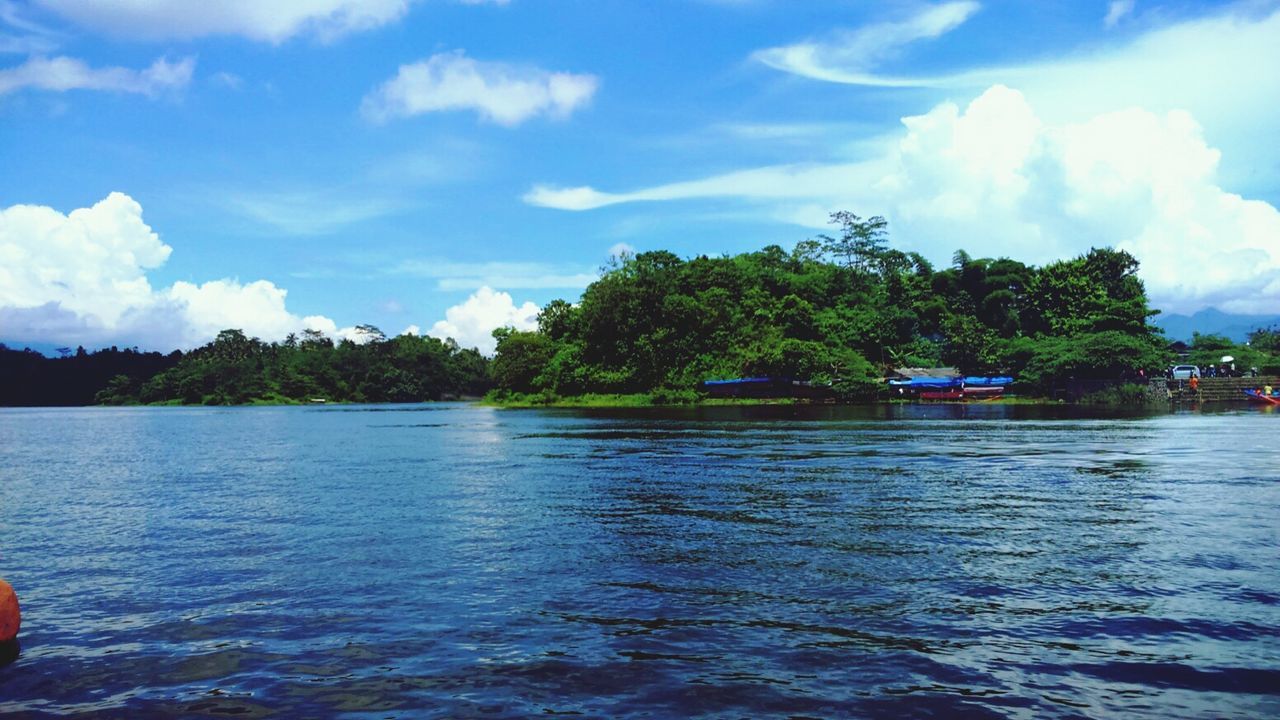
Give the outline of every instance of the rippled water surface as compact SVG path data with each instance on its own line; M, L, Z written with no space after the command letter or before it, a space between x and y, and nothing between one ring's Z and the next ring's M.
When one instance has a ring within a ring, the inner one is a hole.
M312 408L0 410L0 574L16 586L24 608L21 655L0 671L0 714L35 716L523 717L556 714L602 717L1280 717L1280 414L1252 411L1117 418L1075 418L1034 408L960 407L706 409L677 412L507 411L461 405Z

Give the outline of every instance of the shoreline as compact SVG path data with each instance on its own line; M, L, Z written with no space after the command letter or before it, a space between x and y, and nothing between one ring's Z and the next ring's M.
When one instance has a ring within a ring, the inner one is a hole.
M972 401L936 401L920 402L898 399L877 399L862 401L818 401L802 398L706 398L685 402L659 402L646 393L633 394L573 396L544 400L522 398L508 400L482 399L477 403L483 406L505 409L571 408L689 407L760 406L867 406L890 405L1062 405L1067 403L1046 398L1015 396L990 400Z
M1077 402L1025 395L1012 395L986 400L923 400L893 397L856 400L820 400L793 397L731 398L702 397L692 392L660 392L656 393L603 394L554 397L527 395L502 398L470 396L409 402L363 402L344 400L327 400L323 402L309 402L280 397L260 398L245 403L225 404L185 403L176 399L152 403L57 405L5 405L0 407L24 408L89 407L179 407L183 408L248 407L314 407L364 405L417 405L441 403L462 403L499 409L559 409L592 408L605 409L785 406L881 406L904 405L952 405L971 406L990 405L1110 407L1133 407L1165 405L1166 399L1148 393L1144 402L1136 402L1134 397L1117 397L1089 402ZM1246 398L1206 397L1200 401L1215 404L1247 403ZM1188 399L1175 394L1167 400L1174 405L1185 404Z

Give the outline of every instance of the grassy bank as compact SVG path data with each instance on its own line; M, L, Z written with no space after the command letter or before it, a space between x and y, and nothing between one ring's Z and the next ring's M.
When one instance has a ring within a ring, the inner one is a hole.
M641 407L795 405L812 404L870 405L881 404L921 404L921 401L885 397L880 399L815 401L801 398L711 398L692 391L625 394L589 394L562 397L548 394L491 393L480 401L481 405L503 408L626 408ZM1062 403L1048 398L1021 396L1010 396L997 399L967 402L956 401L952 404L1043 405ZM949 404L948 401L930 401L923 404Z
M660 391L651 393L613 394L587 394L563 397L550 394L491 393L480 401L481 405L505 408L581 408L587 407L608 408L699 406L767 405L788 405L805 403L805 400L790 398L709 398L692 391Z

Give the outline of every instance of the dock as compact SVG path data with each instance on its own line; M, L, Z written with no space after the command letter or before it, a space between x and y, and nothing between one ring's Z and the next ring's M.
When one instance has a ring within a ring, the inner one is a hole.
M1260 376L1232 378L1216 377L1200 378L1198 392L1192 392L1189 381L1184 379L1172 380L1157 378L1151 381L1153 396L1164 395L1174 402L1191 402L1206 403L1229 402L1245 402L1244 389L1259 388L1269 385L1275 388L1280 387L1280 376Z

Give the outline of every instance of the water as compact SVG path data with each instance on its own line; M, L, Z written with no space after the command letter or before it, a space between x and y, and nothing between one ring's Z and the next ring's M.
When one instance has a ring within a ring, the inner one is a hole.
M461 405L313 408L0 410L0 571L19 591L24 610L20 657L0 671L0 713L27 716L525 717L550 714L602 717L1280 717L1280 414L1251 411L1102 419L1035 408L959 407L705 409L679 412L505 411Z

